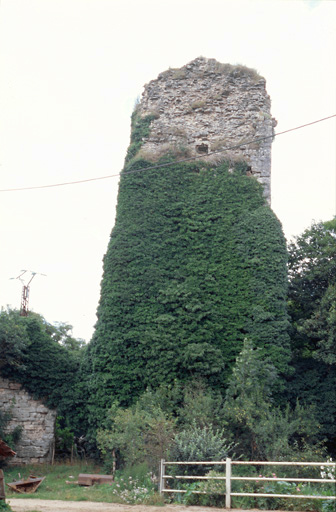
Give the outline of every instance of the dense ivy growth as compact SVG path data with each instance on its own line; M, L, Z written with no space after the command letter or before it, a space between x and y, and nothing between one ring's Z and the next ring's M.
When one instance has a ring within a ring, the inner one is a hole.
M225 390L236 357L246 335L260 347L261 353L270 358L280 374L286 372L289 355L288 325L286 311L286 247L280 224L263 198L261 185L254 179L247 176L244 164L237 164L231 173L227 162L214 167L201 162L175 163L166 168L145 170L151 163L138 159L129 162L124 171L141 170L145 171L121 175L116 221L104 261L104 271L96 329L87 354L92 422L103 418L105 409L117 398L122 405L129 405L149 386L155 389L164 383L182 382L201 377L214 389Z
M141 147L143 143L143 139L149 135L150 131L150 125L152 121L157 118L157 114L151 113L144 117L140 117L135 109L132 115L131 122L131 129L132 127L131 136L131 142L128 149L125 161L126 163L130 161L137 154Z
M53 339L57 330L49 324L39 315L31 313L26 317L20 316L19 312L14 310L0 312L0 344L4 350L0 368L0 375L13 381L21 383L26 390L37 399L43 399L50 408L57 408L59 414L67 418L73 428L80 427L82 399L80 393L79 370L80 364L78 354L66 348Z

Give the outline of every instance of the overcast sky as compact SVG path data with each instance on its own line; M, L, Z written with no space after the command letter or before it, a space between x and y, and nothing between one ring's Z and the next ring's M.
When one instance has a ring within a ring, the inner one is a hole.
M277 132L336 114L336 68L335 63L336 33L336 1L269 0L1 0L1 81L0 86L1 118L0 189L47 185L120 173L129 141L131 111L145 84L170 67L180 67L201 55L224 63L241 64L254 68L265 77L272 102L272 114L278 121ZM22 268L42 273L47 277L37 275L31 284L30 307L51 322L70 322L74 327L74 335L89 340L93 331L99 297L103 258L114 222L118 185L118 177L80 184L36 190L0 192L1 250L0 275L0 306L20 307L21 282L9 278L18 276ZM334 118L274 139L272 156L272 207L282 223L287 239L299 234L315 220L329 220L336 214L335 156L336 122Z

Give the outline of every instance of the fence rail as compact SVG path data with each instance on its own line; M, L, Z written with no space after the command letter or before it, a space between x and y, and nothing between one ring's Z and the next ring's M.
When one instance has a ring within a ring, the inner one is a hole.
M336 472L336 463L328 462L292 462L238 461L232 461L229 457L224 461L181 462L161 460L159 488L160 493L185 493L187 492L195 494L212 494L204 491L166 488L165 481L170 479L193 480L220 480L225 481L225 508L231 508L231 496L250 496L259 497L313 499L336 500L336 496L320 495L274 494L269 493L231 492L231 481L250 481L295 482L330 483L336 483L336 479L310 478L294 478L260 477L248 477L232 476L232 465L268 466L302 466L329 467L334 468L334 475ZM206 476L184 475L172 475L166 474L166 466L186 466L199 465L214 466L219 465L225 467L225 476Z

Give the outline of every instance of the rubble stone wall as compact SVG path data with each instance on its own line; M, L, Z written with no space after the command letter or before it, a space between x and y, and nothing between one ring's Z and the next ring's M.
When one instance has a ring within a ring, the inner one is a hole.
M179 69L169 69L145 86L141 101L137 107L137 113L141 118L153 114L155 118L151 123L149 136L143 139L142 154L154 160L173 149L185 151L187 156L201 156L214 153L206 159L215 163L218 159L245 160L251 167L250 173L264 186L264 193L269 203L271 198L270 184L271 176L271 146L276 122L270 113L270 98L266 91L265 80L255 71L245 67L219 63L214 59L200 57ZM225 151L220 150L237 145L241 147Z
M1 409L5 411L9 411L12 417L8 427L11 430L17 426L23 426L21 438L15 449L17 456L6 459L7 463L12 465L19 464L36 464L50 462L52 457L54 443L56 412L47 408L42 401L33 399L19 384L0 377L0 401Z

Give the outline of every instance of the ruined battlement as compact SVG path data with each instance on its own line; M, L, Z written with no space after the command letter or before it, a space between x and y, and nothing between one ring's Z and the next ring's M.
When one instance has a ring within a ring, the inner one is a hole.
M271 194L270 186L271 178L271 146L276 122L270 112L271 103L265 87L265 80L255 71L246 67L220 63L215 60L199 57L181 68L168 70L160 74L157 79L146 85L140 102L136 108L136 115L142 117L153 116L148 136L143 138L141 152L143 157L155 161L166 153L173 152L187 156L197 156L201 158L207 155L207 160L215 164L224 159L234 161L245 160L250 166L250 174L263 184L265 196L270 204ZM226 151L220 151L226 148L232 148Z

